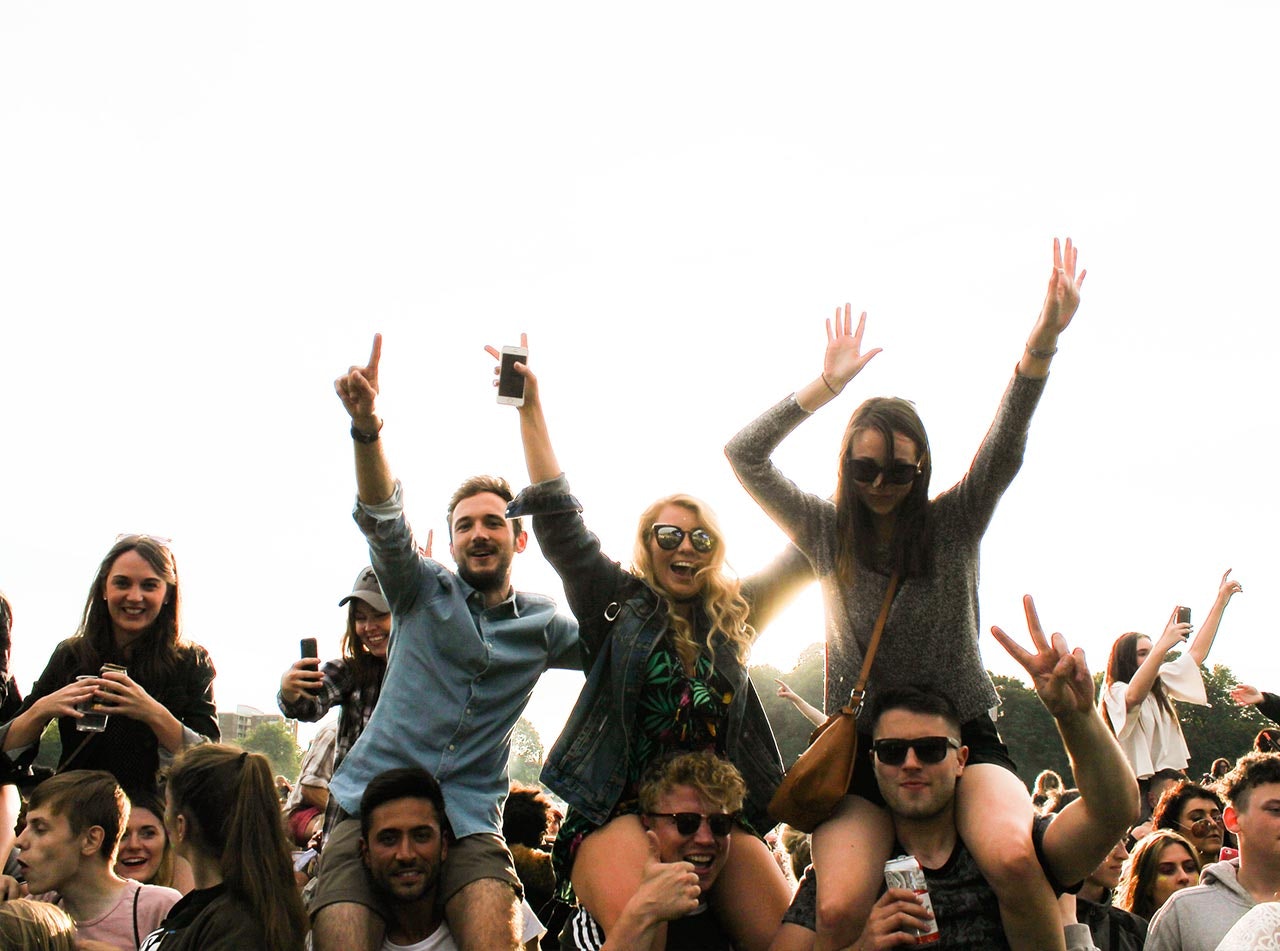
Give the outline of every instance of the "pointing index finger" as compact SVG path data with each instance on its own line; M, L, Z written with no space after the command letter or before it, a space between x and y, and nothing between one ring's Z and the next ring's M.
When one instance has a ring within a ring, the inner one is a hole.
M376 376L380 358L382 338L380 333L375 333L369 362L368 367Z

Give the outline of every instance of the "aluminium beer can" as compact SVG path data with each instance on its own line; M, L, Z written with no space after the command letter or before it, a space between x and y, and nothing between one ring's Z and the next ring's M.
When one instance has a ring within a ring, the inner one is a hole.
M904 855L889 860L884 866L884 874L887 887L912 890L925 909L932 915L933 907L928 891L926 878L918 861L914 856ZM932 943L941 939L936 919L930 918L926 929L916 931L916 944Z

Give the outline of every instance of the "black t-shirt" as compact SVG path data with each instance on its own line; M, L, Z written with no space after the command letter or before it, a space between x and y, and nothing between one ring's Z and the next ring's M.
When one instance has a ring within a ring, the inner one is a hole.
M955 849L945 864L937 869L924 868L930 898L939 927L940 939L930 947L938 950L979 951L1008 948L1002 928L997 899L965 845L957 838ZM783 920L816 931L816 877L811 866L806 872L794 899ZM1048 871L1043 850L1043 837L1053 817L1041 816L1034 821L1032 838L1041 866L1056 894L1077 890L1079 885L1070 888L1060 885ZM894 855L904 854L905 850L895 841Z

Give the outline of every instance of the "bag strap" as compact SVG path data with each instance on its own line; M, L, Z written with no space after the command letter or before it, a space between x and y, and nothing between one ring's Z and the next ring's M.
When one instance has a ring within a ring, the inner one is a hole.
M98 732L87 732L85 736L72 752L59 767L55 770L55 774L59 774L68 770L72 763L88 743L98 735Z
M899 580L899 574L896 570L890 577L882 605L873 630L872 637L855 686L851 693L847 708L856 717L860 714L866 685L891 605L895 595Z

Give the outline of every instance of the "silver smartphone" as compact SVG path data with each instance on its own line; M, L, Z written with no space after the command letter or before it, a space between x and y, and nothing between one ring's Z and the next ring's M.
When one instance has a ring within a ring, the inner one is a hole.
M514 369L517 362L527 364L528 348L516 346L503 346L501 353L501 361L498 386L497 403L520 406L524 403L525 378Z

